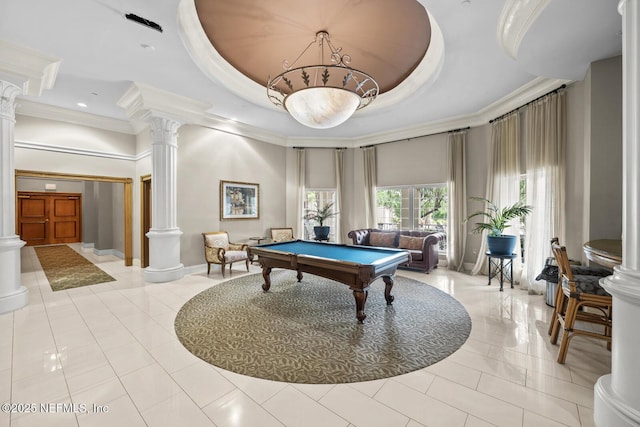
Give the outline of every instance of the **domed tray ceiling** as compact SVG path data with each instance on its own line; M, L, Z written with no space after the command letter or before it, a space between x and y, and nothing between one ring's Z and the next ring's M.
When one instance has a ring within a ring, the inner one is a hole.
M194 0L198 17L208 38L218 53L236 69L260 85L266 86L268 79L283 72L283 61L288 60L292 64L321 30L328 32L334 46L351 57L350 67L366 72L377 80L381 93L391 90L407 78L422 60L429 46L431 35L431 27L427 12L421 4L414 0L327 0L320 2L273 0ZM329 54L325 49L324 58L319 57L318 49L313 46L298 61L295 66L331 64Z

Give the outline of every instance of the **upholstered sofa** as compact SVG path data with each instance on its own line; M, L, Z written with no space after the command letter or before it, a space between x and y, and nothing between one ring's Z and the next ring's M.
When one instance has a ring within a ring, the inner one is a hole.
M376 229L359 229L350 231L348 235L352 240L354 245L359 245L385 247L404 249L410 252L411 256L410 261L400 267L404 267L423 270L428 273L438 266L438 254L440 242L445 240L446 237L444 233L434 232L397 230L399 231L392 231Z

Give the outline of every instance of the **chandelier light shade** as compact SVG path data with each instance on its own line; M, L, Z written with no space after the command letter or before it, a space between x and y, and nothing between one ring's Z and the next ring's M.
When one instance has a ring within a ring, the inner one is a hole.
M277 106L286 109L295 120L308 127L319 129L327 129L340 125L350 118L356 110L366 107L377 97L379 90L378 84L370 75L350 67L351 57L341 53L341 48L336 49L331 43L327 32L322 31L317 33L315 38L291 64L287 60L283 61L284 72L268 80L267 93L269 100ZM321 63L295 67L297 62L313 44L317 44L320 52ZM331 59L331 64L323 65L325 44Z

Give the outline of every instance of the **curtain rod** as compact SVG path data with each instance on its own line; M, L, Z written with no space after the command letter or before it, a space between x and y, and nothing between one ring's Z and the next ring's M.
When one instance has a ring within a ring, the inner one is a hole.
M410 141L410 140L424 137L433 136L446 133L453 133L461 131L470 129L469 125L468 127L454 129L452 130L438 132L407 138L373 144L361 146L358 148L369 148L375 146L382 145L390 143L405 141Z
M554 93L556 93L562 89L566 88L566 84L564 84L559 87L551 91L532 100L516 108L489 121L489 123L493 123L495 121L503 118L514 112L518 111L523 108L545 97Z
M345 150L349 148L347 147L334 147L320 146L316 147L312 146L294 146L290 148L297 149L326 149Z

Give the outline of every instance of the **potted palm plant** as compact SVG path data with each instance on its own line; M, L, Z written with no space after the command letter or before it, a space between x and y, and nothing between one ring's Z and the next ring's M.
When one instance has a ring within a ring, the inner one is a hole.
M477 234L487 231L487 245L490 253L498 255L511 255L517 243L518 236L512 235L504 235L504 230L510 226L508 222L519 217L521 221L532 211L533 207L520 202L514 204L500 209L494 203L487 199L478 197L472 197L469 199L480 201L485 203L485 209L471 214L464 220L466 222L475 217L480 216L485 218L486 222L482 222L476 223L472 231Z
M332 202L324 205L323 207L316 210L307 210L304 219L306 220L319 222L319 226L314 226L314 232L316 240L328 240L330 230L330 226L325 226L324 223L327 219L337 215L338 212L333 211L333 207L334 203Z

